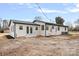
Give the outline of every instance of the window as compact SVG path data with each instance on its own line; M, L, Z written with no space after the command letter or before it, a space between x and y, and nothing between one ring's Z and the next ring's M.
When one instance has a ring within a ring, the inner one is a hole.
M41 28L41 30L44 30L44 25L42 25Z
M54 29L54 26L52 26L52 29Z
M58 25L58 30L59 32L60 28Z
M48 26L46 26L46 30L49 30Z
M23 26L20 26L19 29L22 30L23 30Z
M66 26L65 29L66 31Z
M38 30L38 28L37 26L35 30Z
M29 32L29 27L27 27L27 35Z
M32 27L30 27L30 33L32 33Z

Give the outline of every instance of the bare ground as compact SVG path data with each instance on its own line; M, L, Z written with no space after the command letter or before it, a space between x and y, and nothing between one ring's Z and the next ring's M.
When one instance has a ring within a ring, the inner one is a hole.
M39 37L33 38L35 37L29 38L21 37L14 39L7 39L5 35L7 34L0 34L0 55L3 56L28 56L26 55L31 56L64 56L62 55L67 56L79 56L79 34L66 35L58 36L44 37Z

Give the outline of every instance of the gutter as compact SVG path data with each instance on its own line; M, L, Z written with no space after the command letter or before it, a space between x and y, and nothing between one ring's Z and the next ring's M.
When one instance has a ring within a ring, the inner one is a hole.
M45 38L46 36L46 22L45 24Z
M16 24L14 22L14 40L16 37Z

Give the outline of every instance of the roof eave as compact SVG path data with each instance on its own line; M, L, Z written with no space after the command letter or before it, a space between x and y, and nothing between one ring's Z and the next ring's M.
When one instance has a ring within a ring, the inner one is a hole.
M12 22L16 24L21 24L32 25L41 26L38 24L34 24L24 23Z

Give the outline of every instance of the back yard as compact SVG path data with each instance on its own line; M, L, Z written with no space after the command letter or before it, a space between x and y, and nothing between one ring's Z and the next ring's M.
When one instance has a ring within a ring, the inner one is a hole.
M69 56L73 55L71 56L78 55L79 57L79 33L71 33L71 35L66 35L58 36L44 37L37 37L33 38L35 37L29 38L21 37L14 39L7 39L5 35L7 34L1 34L0 32L0 55L7 56L7 55L12 56L16 56L14 55L21 56L28 56L26 55L31 56L29 55L34 56L64 56L62 55L66 56L70 55Z

